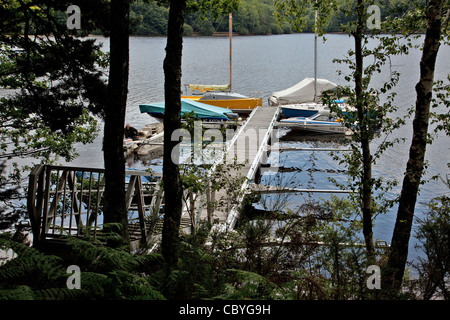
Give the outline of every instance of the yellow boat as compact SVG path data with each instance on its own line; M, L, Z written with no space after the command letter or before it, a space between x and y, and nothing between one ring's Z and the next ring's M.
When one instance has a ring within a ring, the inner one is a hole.
M196 95L182 96L183 99L189 99L197 101L203 103L223 108L226 108L238 113L248 113L258 106L262 106L262 98L252 98L236 93L231 92L213 91L208 91L201 95ZM198 85L194 85L192 86L198 87Z

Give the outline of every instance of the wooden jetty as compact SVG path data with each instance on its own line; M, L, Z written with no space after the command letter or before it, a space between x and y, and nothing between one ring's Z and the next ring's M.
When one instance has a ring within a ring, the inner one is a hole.
M240 192L237 199L228 199L229 206L224 210L214 212L214 218L219 220L219 230L226 230L233 229L239 217L242 201L250 184L254 179L262 163L266 161L267 155L267 145L272 142L274 124L279 116L280 110L278 107L265 106L255 108L245 123L228 144L225 157L222 161L232 164L235 160L243 166L231 173L237 176L239 175L244 177L243 182L240 188ZM213 196L224 199L229 197L223 189ZM211 170L215 170L214 166Z

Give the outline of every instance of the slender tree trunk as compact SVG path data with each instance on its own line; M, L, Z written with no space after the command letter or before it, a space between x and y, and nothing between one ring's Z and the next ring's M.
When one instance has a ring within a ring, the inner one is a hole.
M420 79L416 87L417 95L415 117L413 123L413 134L407 166L399 202L399 206L395 226L391 243L391 248L385 272L382 278L385 285L384 289L391 289L398 291L401 287L403 277L408 254L408 248L418 191L421 180L424 167L424 161L427 143L430 107L431 102L436 59L440 45L442 9L442 0L430 0L427 10L427 17L428 23L420 66Z
M125 174L123 146L123 136L128 87L129 57L129 13L130 5L129 0L111 0L110 66L109 79L107 95L107 103L105 109L104 139L103 144L105 171L105 186L104 223L122 223L123 229L118 231L128 242L127 215L125 200Z
M369 123L365 118L367 113L365 107L366 101L363 90L363 65L362 42L365 23L364 0L357 0L357 24L355 34L354 32L355 46L356 68L354 75L356 100L356 106L358 113L358 118L360 126L360 140L362 151L362 163L363 167L362 186L362 202L363 230L369 265L375 263L375 252L373 240L372 220L373 208L372 188L373 184L372 179L372 157L370 149L370 135L369 130L371 130Z
M163 172L163 181L165 196L165 211L162 235L162 253L169 268L175 264L178 258L179 236L179 231L182 209L182 191L178 161L179 152L178 147L179 141L171 141L171 136L173 132L181 127L180 110L181 112L181 85L182 39L185 10L186 8L186 0L171 0L170 4L166 52L166 56L164 62L165 88L164 141ZM173 154L175 159L171 159Z

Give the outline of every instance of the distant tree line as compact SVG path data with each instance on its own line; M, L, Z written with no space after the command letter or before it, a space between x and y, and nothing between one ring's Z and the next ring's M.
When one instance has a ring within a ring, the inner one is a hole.
M238 10L233 13L233 31L241 35L253 35L286 34L297 32L292 26L285 22L280 23L276 17L276 8L273 0L241 0ZM133 34L144 36L165 36L167 31L168 11L168 6L158 1L139 0L132 2L130 14L132 22ZM214 18L212 14L200 14L197 12L192 13L186 12L184 28L184 36L191 36L195 35L206 36L211 36L216 32L228 32L228 16L221 16ZM400 16L404 14L415 6L416 1L397 0L393 1L379 0L376 4L380 7L382 20L386 17ZM341 25L347 24L349 21L353 21L355 17L341 14L331 17L324 29L325 32L342 32ZM306 13L307 26L301 31L306 32L313 32L314 28L314 10L311 6ZM338 0L339 6L349 6L346 0ZM416 0L422 3L426 0Z

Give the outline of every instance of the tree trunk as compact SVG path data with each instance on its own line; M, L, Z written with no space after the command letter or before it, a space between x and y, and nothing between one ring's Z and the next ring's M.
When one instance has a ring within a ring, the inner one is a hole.
M181 83L182 39L185 10L186 8L186 0L171 0L170 4L166 52L166 56L164 62L165 88L164 141L163 172L163 181L165 196L165 210L162 234L162 254L169 268L175 264L178 258L179 236L179 230L182 211L182 189L178 162L179 148L179 141L171 141L171 136L173 132L181 127L180 110L181 112Z
M130 5L129 0L111 0L110 66L109 79L105 112L104 136L103 145L105 169L104 218L104 223L119 223L124 227L120 230L117 230L124 238L128 242L127 215L125 200L125 174L123 146L123 136L128 87L129 57L129 13Z
M372 157L370 149L370 136L369 131L371 127L369 123L365 118L367 117L367 111L365 107L366 101L363 90L363 66L362 41L365 25L365 19L364 4L363 0L358 0L357 5L357 24L355 34L354 32L355 46L356 68L354 75L355 82L356 106L358 114L358 118L360 125L360 140L362 151L362 163L363 167L362 186L362 202L363 232L369 265L375 263L375 252L373 240L372 219L373 207L372 188L373 184L372 179Z
M429 117L434 77L435 62L440 45L442 4L442 0L430 0L427 10L427 17L428 23L420 66L420 78L419 82L416 86L417 95L415 117L413 123L413 134L407 166L399 202L399 206L395 226L391 243L391 248L385 272L382 279L385 284L384 288L396 291L400 290L408 254L408 248L418 191L421 180L424 167L424 161L427 143Z

